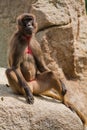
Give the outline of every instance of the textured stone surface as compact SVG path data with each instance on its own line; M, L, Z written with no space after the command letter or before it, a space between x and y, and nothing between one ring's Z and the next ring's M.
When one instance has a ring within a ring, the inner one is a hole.
M17 95L14 95L10 89L11 88L7 88L5 85L7 82L4 72L5 69L1 68L0 69L0 75L1 73L0 80L0 130L83 130L83 126L80 120L76 114L72 112L66 107L62 104L57 101L50 98L44 97L35 97L35 101L33 105L30 105L26 103L25 98Z
M58 1L48 0L50 1L46 0L44 1L42 0L38 0L33 6L32 11L37 17L38 18L37 20L39 25L39 29L42 29L56 25L65 25L69 23L70 21L69 13L67 7L67 3L65 1L61 0L62 1Z
M50 68L51 69L53 69L49 66L51 65L51 61L49 61L48 51L46 48L48 47L50 52L49 52L51 57L55 60L53 61L57 61L54 63L59 65L59 67L63 68L63 72L69 77L73 77L74 74L75 76L74 71L74 63L73 65L74 61L73 63L74 59L73 54L74 50L73 39L72 28L70 24L69 25L58 27L54 27L44 30L46 31L41 31L37 33L37 37L39 41L41 44L42 49L45 56L46 63L47 63ZM55 68L55 72L57 70L59 70ZM45 39L46 37L46 41ZM72 67L71 65L72 63ZM53 67L54 69L54 66Z
M75 57L76 59L75 58L76 65L76 69L77 73L80 73L81 77L81 79L86 81L87 79L87 24L86 20L87 22L87 17L83 16L85 17L81 17L80 20L80 28L78 41L75 45L75 49L76 47L75 52ZM83 26L84 25L86 26Z

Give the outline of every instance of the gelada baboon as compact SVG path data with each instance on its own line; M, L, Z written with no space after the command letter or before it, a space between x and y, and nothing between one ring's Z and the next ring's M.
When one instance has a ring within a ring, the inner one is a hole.
M48 96L61 100L63 103L71 108L73 108L80 117L83 122L86 123L86 121L83 115L71 104L65 101L64 95L65 95L67 90L66 90L65 86L61 80L56 77L55 73L50 70L49 69L45 63L44 58L42 53L41 48L39 44L36 40L35 38L35 34L37 27L37 25L36 20L34 15L26 13L24 13L17 18L17 26L18 24L17 30L13 35L9 46L8 63L9 66L6 71L6 75L10 86L13 90L14 92L25 95L26 99L29 104L33 104L34 103L34 99L33 94L38 95L42 94ZM52 91L50 91L53 88L60 94L58 95Z

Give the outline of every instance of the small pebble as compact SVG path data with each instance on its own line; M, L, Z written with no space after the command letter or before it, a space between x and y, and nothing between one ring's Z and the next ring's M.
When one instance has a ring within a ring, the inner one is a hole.
M1 98L2 102L4 99L2 96Z

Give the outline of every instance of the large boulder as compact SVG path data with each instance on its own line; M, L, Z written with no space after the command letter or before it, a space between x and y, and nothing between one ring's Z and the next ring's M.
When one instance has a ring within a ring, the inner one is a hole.
M38 0L37 2L33 4L31 13L34 13L37 18L38 25L39 29L37 38L41 44L44 37L46 37L47 42L50 49L51 56L56 62L59 66L61 69L62 67L63 72L66 76L68 79L79 77L81 78L81 75L79 69L76 68L78 68L79 60L76 60L77 56L75 52L76 52L76 43L79 44L77 41L79 37L81 25L80 22L80 18L82 19L83 16L85 16L85 4L84 0L80 1L82 0L75 1L77 0L69 0L66 1L62 0L61 1L55 0L46 1ZM85 30L85 25L87 24L83 24ZM43 48L43 52L45 53L45 51ZM43 42L45 43L47 47L47 43ZM85 36L85 40L86 42L86 38ZM55 69L55 71L57 70L59 69ZM49 63L49 60L45 60L48 61ZM42 36L41 34L42 32ZM44 46L43 44L42 46Z
M13 94L13 93L10 88L7 88L5 84L7 83L7 80L4 73L5 71L5 69L4 68L0 68L0 75L1 73L0 80L0 130L83 130L83 126L81 121L78 116L69 109L59 102L53 99L45 97L39 97L41 96L35 97L35 101L33 105L31 105L27 104L24 97L17 95Z

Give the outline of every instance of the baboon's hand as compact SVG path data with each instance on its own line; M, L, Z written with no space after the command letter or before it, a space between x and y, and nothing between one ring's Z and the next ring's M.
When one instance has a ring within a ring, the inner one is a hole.
M26 97L26 99L27 103L32 104L34 103L34 99L33 95L30 95Z
M33 95L31 91L28 87L27 85L24 89L26 94L26 99L27 103L32 104L34 103L34 99Z

